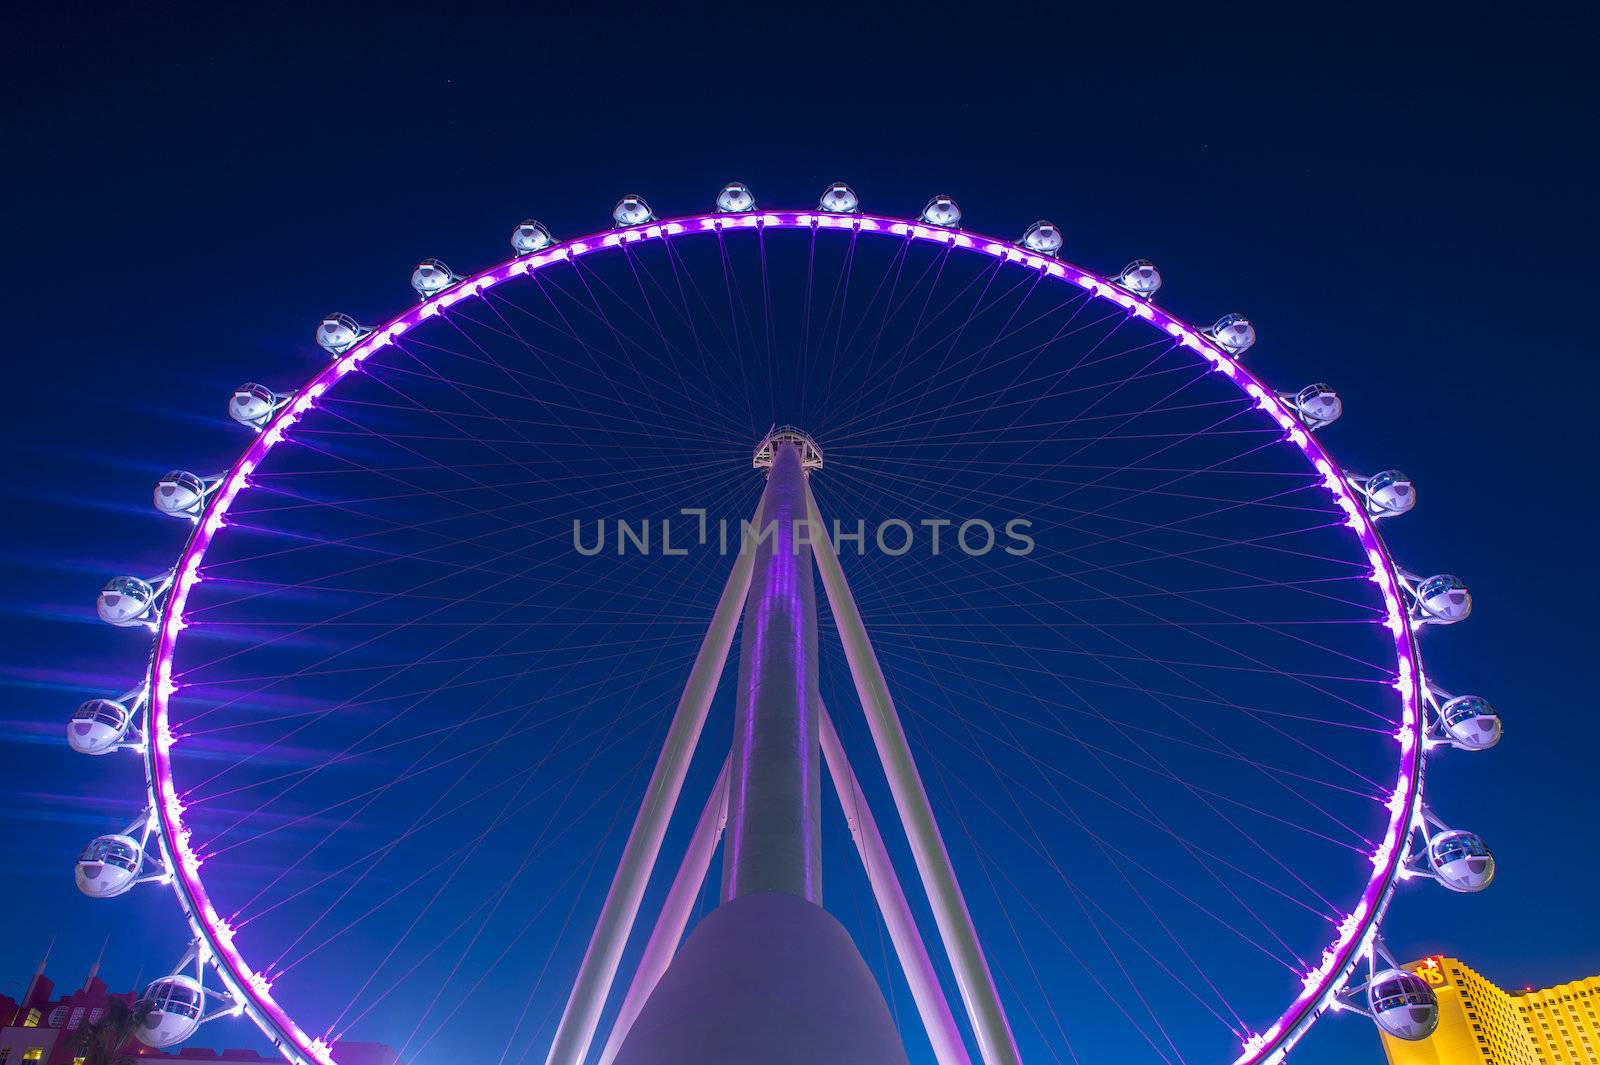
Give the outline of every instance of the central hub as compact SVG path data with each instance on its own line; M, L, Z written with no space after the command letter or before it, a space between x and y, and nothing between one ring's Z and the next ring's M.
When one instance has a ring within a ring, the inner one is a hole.
M753 468L771 470L778 446L787 442L799 446L804 471L819 470L823 465L823 453L811 436L793 426L783 426L771 430L756 448L753 459Z

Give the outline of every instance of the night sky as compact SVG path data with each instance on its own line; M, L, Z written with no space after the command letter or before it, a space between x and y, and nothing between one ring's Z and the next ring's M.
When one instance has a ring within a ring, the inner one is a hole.
M389 9L354 15L320 7L188 12L142 4L111 11L60 5L10 14L4 50L13 103L5 117L9 410L4 452L15 508L3 546L4 709L12 738L1 792L9 909L0 990L16 996L54 935L53 976L71 985L109 935L105 976L118 989L169 965L181 948L181 921L164 891L96 904L71 888L71 860L84 840L133 816L139 783L135 764L89 764L66 747L61 723L81 698L132 688L139 662L93 618L93 591L113 572L157 570L171 553L172 528L149 515L149 486L166 469L223 464L222 402L242 379L301 380L322 363L310 331L334 307L377 319L403 306L407 269L425 255L472 269L501 257L508 227L533 215L564 235L602 228L618 195L638 191L664 215L700 211L723 181L740 178L771 206L807 206L828 181L849 180L872 209L910 215L934 192L954 194L976 231L1012 236L1041 216L1064 227L1068 258L1103 271L1148 256L1168 278L1159 301L1196 322L1242 309L1263 334L1250 365L1284 387L1325 379L1344 394L1347 413L1328 439L1358 467L1402 466L1419 484L1418 510L1383 530L1397 560L1418 571L1453 570L1471 583L1478 613L1427 646L1429 666L1447 688L1489 696L1506 715L1506 740L1491 753L1434 759L1429 788L1446 819L1484 834L1500 860L1496 884L1482 896L1452 896L1421 882L1402 889L1384 929L1397 954L1455 953L1504 986L1546 985L1600 971L1591 897L1600 859L1583 835L1598 796L1590 755L1595 503L1584 458L1596 393L1587 305L1594 230L1591 60L1577 26L1554 17L1458 10L1426 20L1360 12L1170 15L1149 7L1014 13L936 6L701 10ZM1301 1045L1296 1063L1377 1060L1377 1037L1357 1018L1330 1018ZM201 1043L244 1042L213 1029Z

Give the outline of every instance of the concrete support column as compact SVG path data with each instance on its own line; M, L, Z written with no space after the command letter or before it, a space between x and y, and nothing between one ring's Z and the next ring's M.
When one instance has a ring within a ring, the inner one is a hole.
M815 581L807 513L808 487L800 445L787 441L774 444L770 473L750 551L754 563L743 621L734 737L730 759L728 813L724 844L723 902L759 892L786 892L821 906L820 777Z

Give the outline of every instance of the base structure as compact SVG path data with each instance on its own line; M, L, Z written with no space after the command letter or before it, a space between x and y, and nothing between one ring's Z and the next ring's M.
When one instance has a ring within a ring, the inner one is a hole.
M822 468L822 452L808 435L787 426L769 433L755 451L754 466L767 471L767 486L699 654L552 1045L546 1065L584 1065L718 680L730 649L733 619L742 611L734 739L722 774L709 797L599 1058L602 1065L907 1065L907 1054L877 982L844 927L821 907L821 766L825 761L938 1065L972 1065L965 1044L863 791L818 693L817 569L821 576L896 809L896 820L908 839L983 1065L1019 1065L1015 1044L880 668L811 494L809 476ZM704 884L719 836L723 854L720 903L680 945L690 906Z
M842 925L821 907L782 891L740 895L720 906L696 925L634 1024L615 1065L906 1065L907 1057L877 982Z

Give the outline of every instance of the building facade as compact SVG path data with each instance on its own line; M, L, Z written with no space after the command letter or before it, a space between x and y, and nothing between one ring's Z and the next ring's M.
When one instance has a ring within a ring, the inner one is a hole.
M1600 975L1542 990L1507 992L1458 959L1436 955L1405 966L1428 982L1438 998L1440 1013L1438 1031L1426 1041L1408 1042L1379 1033L1390 1065L1600 1065Z
M111 998L119 998L131 1005L135 997L132 992L114 996L98 976L98 965L91 967L82 986L75 991L57 997L54 982L45 974L45 964L41 962L20 1001L0 997L0 1061L0 1065L73 1065L77 1056L72 1045L79 1029L100 1019Z

